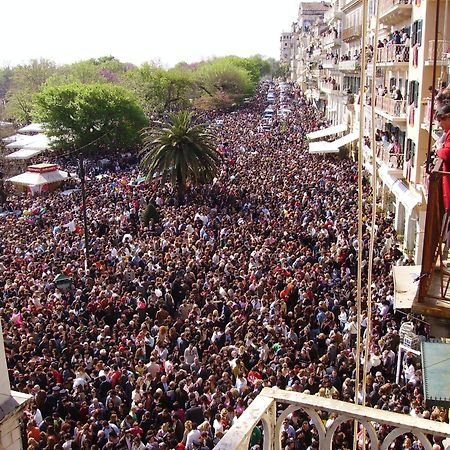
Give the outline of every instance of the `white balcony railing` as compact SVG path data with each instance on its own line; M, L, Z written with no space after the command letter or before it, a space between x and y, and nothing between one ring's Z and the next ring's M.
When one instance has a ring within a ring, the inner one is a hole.
M375 108L381 110L390 115L396 117L406 117L406 105L404 100L395 100L387 96L381 96L377 95L376 97Z
M314 57L316 57L320 56L322 51L321 48L316 48L318 49L314 49L312 53L313 58Z
M381 15L382 14L398 6L411 5L412 5L412 1L410 0L380 0L379 5Z
M324 36L322 41L324 46L329 48L332 47L337 47L341 45L342 43L342 41L340 37L339 36L337 37L336 38L335 33L329 33Z
M403 44L393 44L386 47L378 48L377 51L377 63L401 63L405 62L405 63L409 62L409 55L410 47Z
M419 439L425 450L432 450L433 446L427 436L450 438L450 424L443 423L378 409L371 408L317 396L281 390L277 388L264 388L243 413L237 421L213 449L218 450L248 450L250 438L253 430L258 424L262 422L263 434L263 450L281 450L281 430L284 419L295 411L302 410L308 415L315 428L320 450L332 450L336 431L341 424L350 421L357 421L366 429L366 439L371 443L365 448L384 450L388 450L393 442L401 435L412 434ZM329 414L333 413L335 417L330 426L325 426L321 416L323 412ZM278 415L277 404L282 404L285 409ZM382 429L382 433L377 432Z
M340 91L340 88L338 84L337 83L327 82L321 82L320 84L320 88L323 92L327 93L338 92Z
M391 169L395 169L402 170L403 168L405 155L403 153L399 152L392 151L389 146L382 143L377 143L376 148L376 153L378 160L384 164Z
M437 40L437 61L444 62L448 62L448 56L450 53L450 40ZM434 61L434 47L435 41L433 40L428 42L428 46L427 59L429 61Z
M339 64L339 70L346 71L354 71L358 69L359 69L360 65L359 66L359 61L353 60L349 60L345 61L340 61Z
M336 58L332 58L332 59L323 60L322 63L322 67L325 69L331 69L336 68L338 63Z

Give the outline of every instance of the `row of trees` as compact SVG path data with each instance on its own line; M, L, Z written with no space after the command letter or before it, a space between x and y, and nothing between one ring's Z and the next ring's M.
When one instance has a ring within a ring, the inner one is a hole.
M94 59L60 67L47 60L32 61L29 65L0 69L0 97L3 107L0 119L11 119L18 123L25 123L34 120L45 124L46 132L52 139L52 146L56 149L64 149L80 156L88 151L97 152L103 148L109 150L132 148L143 142L143 156L141 164L149 180L156 176L163 182L169 181L177 190L178 201L182 203L185 186L209 183L219 170L221 158L214 143L214 138L206 128L194 121L192 110L226 109L238 105L254 93L261 78L270 75L277 66L274 62L260 57L242 58L230 56L190 65L182 63L169 70L155 64L145 64L139 67L123 63L112 57Z
M18 123L27 123L33 119L33 111L36 95L48 88L59 87L74 83L86 85L91 84L102 84L119 86L129 91L134 95L140 106L148 116L166 111L175 111L188 108L211 109L232 107L253 94L261 77L275 75L281 70L274 59L265 59L259 56L244 58L229 56L192 64L180 63L173 68L167 69L156 63L147 63L138 67L128 63L123 63L113 57L105 57L77 62L69 65L59 66L52 62L44 59L32 61L28 64L11 67L0 68L0 119L12 120Z

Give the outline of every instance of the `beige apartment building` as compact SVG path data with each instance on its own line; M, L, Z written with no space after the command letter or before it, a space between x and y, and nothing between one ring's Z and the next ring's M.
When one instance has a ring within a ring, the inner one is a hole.
M291 75L318 108L324 112L332 127L312 136L329 141L332 134L347 133L331 142L312 142L312 151L320 152L320 143L328 151L338 151L342 145L356 145L360 123L364 128L365 143L363 152L364 166L370 174L377 165L378 189L383 208L395 213L395 225L405 250L420 264L422 256L427 194L424 181L429 135L431 85L433 80L433 62L435 39L437 0L368 0L368 17L366 31L366 61L364 79L361 79L363 0L337 0L330 3L310 2L300 3L297 21L293 25L289 36ZM450 0L440 0L435 85L440 86L448 80L448 55L450 40ZM377 157L373 162L371 149L372 107L375 119L373 125L380 139L374 143ZM376 89L375 103L371 103L371 92L373 83ZM361 83L365 88L364 98L359 98ZM438 131L432 130L432 143L438 138ZM364 118L360 120L361 101ZM379 22L376 28L377 4Z

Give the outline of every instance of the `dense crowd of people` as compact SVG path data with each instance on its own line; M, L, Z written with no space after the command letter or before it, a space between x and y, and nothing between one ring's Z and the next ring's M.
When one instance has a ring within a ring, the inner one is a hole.
M24 439L27 450L78 449L212 449L265 385L353 402L356 390L362 402L362 386L355 386L357 235L357 169L352 161L335 157L319 158L308 155L305 134L325 124L321 115L294 87L289 90L292 112L283 122L273 118L270 131L258 128L265 106L266 83L259 94L243 109L211 119L225 160L222 170L211 186L189 190L184 205L177 205L176 194L167 186L146 186L133 183L140 176L133 160L118 160L101 170L96 165L87 184L90 245L88 272L85 267L80 191L63 195L57 192L31 198L12 198L0 218L0 306L12 389L31 394L33 399L24 417ZM427 335L426 323L393 312L392 265L409 263L397 246L391 216L382 216L377 223L373 289L373 328L369 340L370 354L367 370L367 405L433 420L448 420L444 410L425 407L419 361L412 354L406 354L401 382L396 384L395 369L401 322L413 319L416 334ZM299 411L287 417L282 429L282 448L305 450L318 449L318 433L308 417ZM352 447L352 425L343 422L336 431L334 448L345 449ZM392 448L423 448L413 435L398 437ZM150 201L154 202L162 218L143 223L142 212ZM260 448L263 430L256 427L251 438L251 448ZM70 278L71 286L65 290L53 280L60 273ZM367 310L361 320L363 336L367 327ZM335 417L324 413L322 419L329 426ZM367 244L364 249L363 271L367 265ZM378 432L385 436L390 430L380 425ZM363 241L368 244L369 235L365 224ZM365 184L365 196L370 196L370 186Z

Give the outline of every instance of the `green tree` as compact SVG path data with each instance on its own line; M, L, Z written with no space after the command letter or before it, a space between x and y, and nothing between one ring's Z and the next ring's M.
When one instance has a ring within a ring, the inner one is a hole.
M204 109L211 109L228 108L243 101L245 97L252 95L255 91L257 84L252 79L250 74L247 70L240 66L230 57L220 58L202 63L195 69L194 74L196 85L202 94L195 100L195 106Z
M52 145L56 148L79 148L84 147L88 150L107 148L128 148L139 143L141 139L140 131L147 123L145 116L137 101L131 93L122 87L108 84L91 84L85 85L77 83L60 86L48 86L36 96L34 115L36 120L45 124L46 133L54 139ZM95 145L88 145L95 140Z
M47 81L47 84L54 85L60 85L78 82L85 84L100 83L118 83L126 73L135 67L129 63L124 63L111 56L107 56L95 59L84 60L69 64L59 67L57 72Z
M141 167L147 171L147 179L151 180L155 176L159 175L163 182L170 181L173 187L177 190L179 204L183 203L185 189L188 183L192 185L206 184L212 181L219 169L222 158L215 148L213 135L201 124L195 124L191 113L184 111L170 114L166 123L155 123L144 131L144 140L143 157L141 161Z
M6 116L15 120L21 123L26 123L31 121L32 117L32 109L35 96L42 88L44 84L57 70L56 66L53 62L43 59L38 60L32 60L29 64L16 66L13 69L10 88L6 96Z
M256 86L263 77L270 74L271 68L271 63L267 60L263 59L260 55L256 55L251 57L245 58L234 56L229 56L222 59L229 61L235 65L242 68L246 70L255 86Z
M177 68L166 70L153 64L146 63L140 67L129 72L122 78L122 84L132 90L140 99L144 108L149 115L155 112L172 111L182 109L188 107L193 94L193 82L191 73L187 70L181 68Z

